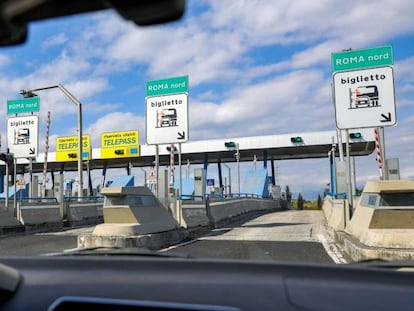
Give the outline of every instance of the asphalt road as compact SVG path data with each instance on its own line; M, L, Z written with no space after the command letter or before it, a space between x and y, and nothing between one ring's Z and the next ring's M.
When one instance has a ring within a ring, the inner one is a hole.
M325 222L321 211L284 211L263 215L250 221L232 227L217 229L204 237L163 250L168 253L185 254L191 257L212 258L222 258L256 260L264 260L296 262L331 263L335 262L340 263L345 261L340 251L327 235L325 229Z
M336 248L335 244L328 239L325 230L325 222L321 211L285 211L263 215L249 221L236 223L226 228L217 229L200 238L160 251L200 258L220 258L298 262L311 262L322 263L345 262L340 251ZM77 247L77 234L91 232L93 227L71 229L59 232L55 232L24 234L12 234L5 236L0 236L0 256L16 256L39 255L63 252Z
M77 247L77 236L79 232L91 231L93 227L88 228L82 228L62 231L60 232L34 233L25 233L11 234L3 236L0 236L0 256L19 256L38 255L62 252L68 249L72 249Z

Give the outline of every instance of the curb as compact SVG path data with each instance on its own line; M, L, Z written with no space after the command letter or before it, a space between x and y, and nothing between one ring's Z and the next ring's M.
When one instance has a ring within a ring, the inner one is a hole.
M386 260L414 260L414 248L392 248L374 247L365 245L360 242L355 238L349 234L345 232L341 231L335 232L334 230L330 230L329 234L333 237L336 242L341 245L341 246L348 256L355 262L379 259Z

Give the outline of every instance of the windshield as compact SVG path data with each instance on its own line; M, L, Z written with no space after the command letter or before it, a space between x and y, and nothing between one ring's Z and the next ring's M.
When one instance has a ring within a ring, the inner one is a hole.
M368 248L396 248L387 237L398 227L407 231L397 244L406 251L414 248L414 227L404 221L414 220L412 127L414 44L413 2L409 1L206 1L186 1L184 16L175 21L152 26L137 26L113 10L91 12L32 22L29 26L27 41L21 45L2 47L0 51L1 91L3 122L1 127L0 182L0 255L40 255L78 250L84 248L144 246L160 254L180 253L188 256L271 261L292 261L326 263L347 263L370 258L366 251L355 257L343 241L357 241ZM162 243L143 244L139 236L163 235ZM134 237L134 243L112 245L104 240L117 235L121 240ZM387 259L400 259L398 252L372 254ZM382 216L378 214L396 206L404 208ZM384 239L371 239L373 227ZM388 218L400 219L388 227Z

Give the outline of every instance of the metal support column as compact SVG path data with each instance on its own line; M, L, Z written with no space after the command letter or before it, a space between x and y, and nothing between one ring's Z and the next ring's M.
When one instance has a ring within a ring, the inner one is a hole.
M206 185L207 185L207 177L208 161L208 157L206 153L204 156L203 167L204 173L204 177L205 179L203 184ZM206 190L208 189L203 189L203 193L206 193Z
M222 170L221 165L221 160L218 160L217 164L218 166L218 172L219 182L219 186L222 190L223 186Z
M266 169L267 169L267 150L264 150L263 153L263 168Z
M102 172L101 182L100 186L102 187L100 187L101 189L105 187L106 174L107 168L107 163L105 162Z

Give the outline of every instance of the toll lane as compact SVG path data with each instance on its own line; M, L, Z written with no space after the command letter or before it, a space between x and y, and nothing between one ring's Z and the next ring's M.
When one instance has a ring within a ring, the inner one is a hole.
M230 227L213 230L210 234L192 241L168 248L161 252L188 254L190 257L213 258L221 258L263 260L289 261L291 262L342 263L346 262L342 252L329 237L326 232L326 224L321 211L284 211L264 215L245 223Z

